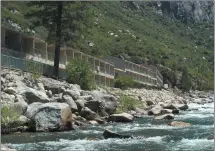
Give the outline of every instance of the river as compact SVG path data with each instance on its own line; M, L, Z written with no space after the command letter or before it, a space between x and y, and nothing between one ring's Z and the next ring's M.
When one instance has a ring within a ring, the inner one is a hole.
M27 133L8 135L3 135L1 139L3 144L5 143L19 151L88 151L92 150L95 151L192 151L214 151L214 140L208 140L207 137L213 133L214 127L214 103L211 103L202 105L191 103L189 106L190 111L186 111L180 112L180 114L175 116L175 120L180 121L188 122L192 124L192 127L182 128L173 127L166 125L167 121L156 121L151 117L146 117L137 119L132 123L122 124L124 123L111 124L95 126L90 126L75 130L67 132L41 133ZM137 138L131 139L108 139L106 140L102 138L102 134L104 130L105 128L124 134L128 134L132 135ZM97 138L100 140L89 140L86 138Z

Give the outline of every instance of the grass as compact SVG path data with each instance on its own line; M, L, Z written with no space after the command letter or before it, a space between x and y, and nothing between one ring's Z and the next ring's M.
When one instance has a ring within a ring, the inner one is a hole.
M119 101L119 104L115 112L116 113L118 114L119 113L127 112L131 110L133 110L137 107L142 107L142 105L140 101L134 98L129 96L121 95L118 101Z

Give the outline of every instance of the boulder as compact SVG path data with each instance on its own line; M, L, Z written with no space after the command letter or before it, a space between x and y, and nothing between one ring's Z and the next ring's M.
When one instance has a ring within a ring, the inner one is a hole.
M148 114L146 113L148 112L143 109L141 109L137 107L135 107L134 111L139 114Z
M45 91L44 85L43 84L39 82L38 84L37 82L37 85L39 89L39 90L44 91Z
M63 101L64 101L70 106L71 110L75 112L76 110L77 112L78 108L75 102L71 96L69 95L63 95Z
M172 110L170 109L162 109L161 112L162 116L164 114L171 114L172 112Z
M21 90L20 93L21 95L25 96L26 99L28 104L30 104L34 102L40 102L45 103L49 102L49 97L46 95L45 91L42 91L36 90L32 88L27 88L26 86L26 88Z
M175 105L171 104L167 104L163 105L164 110L165 109L169 109L173 110L178 109Z
M192 124L183 122L177 121L173 121L169 123L168 124L168 125L176 127L187 127L192 126L190 125Z
M85 107L81 109L80 114L80 115L88 120L94 120L97 116L98 115L87 107Z
M122 139L129 138L133 138L133 136L129 135L125 135L119 134L115 132L109 130L105 130L103 134L103 136L105 139L112 138L118 138Z
M155 120L159 120L168 119L169 120L174 119L174 114L165 114L163 115L157 116L156 115Z
M87 107L91 110L95 112L98 112L102 110L102 108L103 110L105 106L103 101L99 100L90 100L92 101L88 101L85 103L85 107Z
M113 114L109 116L108 121L121 122L133 122L134 117L131 115L127 113L122 113L120 114Z
M149 106L154 105L154 102L150 100L146 100L146 104Z
M71 90L66 90L64 93L64 95L68 95L72 97L74 99L72 100L77 100L79 98L80 94L80 93L75 92L77 91Z
M91 120L87 122L90 124L93 125L98 125L98 122L94 120Z
M79 99L88 101L93 100L93 97L90 95L86 95L84 96L79 96L78 100Z
M62 88L67 86L68 85L63 82L60 82L60 81L49 78L41 78L41 83L43 83L45 89L47 90L51 90L53 94L57 94L62 92L63 90Z
M16 88L12 87L7 87L9 88L5 88L4 91L6 93L13 95L17 93L17 92Z
M52 98L50 97L52 97L52 92L53 91L49 90L47 92L48 97Z
M72 113L70 108L68 104L64 103L58 103L52 102L54 103L46 103L41 105L37 108L37 112L35 112L35 115L31 118L35 121L36 127L36 131L54 131L69 130L73 129L72 124Z
M175 104L176 107L181 110L187 110L189 108L187 104Z
M79 111L86 105L84 104L88 101L81 99L76 100L75 102L77 106Z
M44 104L40 102L35 102L31 104L30 104L27 109L27 110L24 115L28 118L31 119L32 119L39 110L40 106L41 106Z
M161 114L161 112L163 108L159 105L155 105L153 108L148 111L148 115L157 115Z
M27 111L28 105L25 101L23 97L20 95L16 95L14 106L16 111L21 114L23 114Z
M109 115L114 113L117 107L117 98L112 95L106 94L102 91L94 90L95 91L91 91L90 93L93 97L95 101L99 101L103 102L105 110Z

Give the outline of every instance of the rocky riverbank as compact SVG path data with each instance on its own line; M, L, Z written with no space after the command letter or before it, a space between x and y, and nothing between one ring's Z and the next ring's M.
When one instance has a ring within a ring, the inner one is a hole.
M30 132L65 131L77 129L79 126L83 126L88 124L95 125L102 124L108 122L132 122L135 117L140 117L148 115L153 116L155 120L170 119L174 119L174 114L180 114L180 110L189 110L189 103L196 103L201 104L213 102L212 92L205 92L193 91L189 93L183 94L178 90L173 90L137 89L123 90L111 88L106 88L106 90L98 88L96 90L90 91L81 90L80 86L74 84L70 84L64 81L59 81L44 77L37 79L32 78L31 74L16 71L3 70L1 76L1 101L3 106L9 106L9 110L5 110L4 117L5 121L2 125L2 134L22 132ZM136 108L126 113L114 114L119 104L118 100L121 94L137 98L142 104L142 108ZM172 126L189 126L189 123L175 122L166 123ZM10 111L13 111L12 116Z

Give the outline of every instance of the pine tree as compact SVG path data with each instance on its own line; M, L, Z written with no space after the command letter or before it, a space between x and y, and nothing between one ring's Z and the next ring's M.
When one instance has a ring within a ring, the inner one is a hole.
M71 44L71 42L75 37L75 33L80 30L83 30L84 26L80 25L78 21L88 18L86 14L87 14L86 10L88 10L87 6L88 2L84 2L62 1L33 1L28 3L28 4L31 8L26 15L29 19L31 19L34 25L33 26L35 27L40 26L44 26L49 32L48 36L46 40L51 43L55 43L55 47L54 68L53 75L54 77L58 77L59 71L60 51L60 47L69 43Z
M181 82L182 84L182 90L185 92L189 91L191 87L191 83L188 73L187 67L184 67L183 69Z

